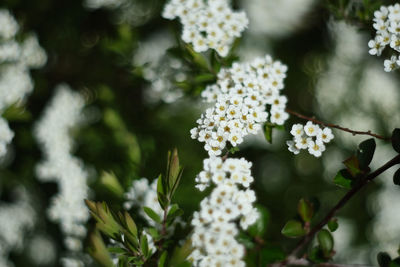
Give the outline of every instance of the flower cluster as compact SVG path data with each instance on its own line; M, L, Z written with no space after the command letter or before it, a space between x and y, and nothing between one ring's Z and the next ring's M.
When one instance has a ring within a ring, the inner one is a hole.
M0 9L0 97L0 115L8 107L23 100L33 89L33 83L29 74L29 70L33 68L38 68L44 65L47 57L44 51L40 46L35 35L30 35L24 39L21 44L17 40L16 35L19 29L18 24L10 13L6 10ZM6 153L6 147L11 141L14 135L7 123L4 119L0 118L0 157Z
M231 69L222 69L218 75L217 83L209 86L201 93L206 102L215 103L215 105L207 109L206 111L197 122L198 126L190 131L193 139L197 139L201 142L205 142L205 148L208 152L210 156L214 155L218 156L225 147L228 141L234 147L241 143L246 135L251 134L256 134L269 117L269 122L279 125L283 125L289 115L285 112L287 97L279 93L284 87L283 81L286 76L287 67L278 61L273 61L269 55L264 58L257 58L250 63L234 63Z
M48 211L50 219L59 223L63 232L66 236L65 241L65 245L72 251L80 251L82 247L81 239L86 236L86 231L85 224L89 217L89 213L85 205L83 200L88 197L88 188L86 183L87 173L84 169L83 163L77 158L71 155L73 144L73 140L70 134L71 129L79 125L83 121L82 110L85 104L84 98L78 93L72 91L66 84L57 86L55 95L50 103L45 110L43 116L36 126L35 131L36 138L41 145L44 154L45 160L37 166L37 175L43 181L54 181L58 183L59 189L59 194L52 199L51 206ZM68 262L74 259L63 261Z
M244 159L227 159L224 161L219 157L204 159L204 169L196 178L197 186L200 190L204 190L212 182L216 185L210 196L202 200L201 204L201 211L195 212L191 223L194 227L194 232L191 239L194 250L188 259L193 262L194 266L246 266L242 260L245 250L244 246L238 243L235 238L239 231L235 222L240 221L241 228L246 229L257 220L260 213L252 206L256 199L255 192L248 188L253 180L250 170L252 164Z
M368 45L370 49L369 52L372 55L380 56L382 52L388 44L394 51L395 55L391 56L391 58L384 61L384 70L388 72L392 71L400 67L400 55L398 54L400 51L400 4L396 3L398 4L387 6L381 6L380 10L374 11L374 22L373 26L376 30L376 34L375 38L369 41Z
M14 250L22 249L24 242L24 236L26 231L32 229L36 220L36 214L31 204L32 200L24 188L20 187L12 195L16 198L14 202L8 203L0 202L0 241L0 267L14 266L8 261L9 254Z
M298 124L294 124L290 132L293 136L293 140L287 141L288 149L295 154L299 153L301 149L308 149L308 152L316 157L320 157L325 149L325 144L329 143L334 137L331 129L327 127L322 129L317 125L316 125L311 122L307 122L306 125Z
M230 8L227 0L194 0L188 1L176 0L172 0L165 6L162 16L167 19L174 19L178 17L183 25L182 38L186 43L191 43L195 52L204 52L210 48L215 50L219 55L223 57L227 56L231 46L235 38L240 37L242 32L248 26L248 20L244 12L235 12Z

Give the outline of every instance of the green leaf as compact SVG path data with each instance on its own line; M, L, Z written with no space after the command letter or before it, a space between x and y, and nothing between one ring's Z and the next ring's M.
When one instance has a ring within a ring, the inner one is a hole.
M356 156L354 155L344 161L343 162L349 172L352 176L353 177L355 177L362 173L359 162Z
M167 215L167 221L169 222L173 221L176 217L182 216L184 212L183 212L182 208L181 210L177 204L172 204L170 208Z
M158 263L158 267L165 267L166 265L166 260L168 255L167 251L164 251L161 256Z
M272 144L272 138L273 126L270 124L266 123L265 125L264 123L264 135L266 140L271 144Z
M264 236L265 233L269 222L270 220L270 214L268 210L264 207L260 205L257 205L256 207L260 215L254 224L249 227L247 231L252 237L256 237L256 236L260 237Z
M348 178L351 177L350 173L345 169L343 169L338 172L333 181L334 181L335 184L339 186L347 189L351 189L352 187L352 179Z
M392 267L400 267L400 257L395 258L392 262L391 262L389 266Z
M114 173L110 172L103 171L101 174L100 179L101 184L116 195L118 196L122 196L124 194L124 190L118 180Z
M212 82L216 80L216 76L213 74L207 73L203 73L205 74L201 74L195 77L194 81L197 83L199 83Z
M392 136L392 146L395 151L399 153L400 153L400 129L398 128L397 128L393 131Z
M398 169L395 173L393 177L393 181L395 185L399 185L400 187L400 169Z
M162 209L164 209L168 206L168 202L169 202L166 196L167 192L166 193L166 188L162 178L162 175L160 174L157 181L157 194L159 203Z
M243 245L248 249L252 249L256 246L255 245L253 241L252 237L248 236L246 233L242 232L240 232L236 239L237 239L237 241Z
M286 258L286 255L282 248L274 246L268 245L262 249L260 253L261 253L261 262L260 266L266 266L272 263L282 261Z
M143 232L140 240L140 244L141 250L144 256L147 258L149 254L149 250L147 237L145 233Z
M32 114L26 109L22 106L17 103L16 103L14 104L13 104L3 111L5 112L2 113L2 117L8 121L28 121L32 118Z
M287 237L294 238L300 237L306 234L306 230L303 227L301 222L296 220L289 220L285 225L282 230L281 233Z
M314 263L322 263L326 261L326 260L323 253L322 248L321 250L320 246L319 246L312 248L309 254L308 255L309 260L313 262Z
M377 256L377 260L380 267L389 267L391 260L391 258L389 254L385 252L379 252Z
M334 244L334 240L332 235L328 230L324 229L322 229L318 234L317 236L318 242L323 252L325 257L329 258L333 249Z
M125 211L124 213L125 221L127 227L131 234L137 237L138 233L137 231L137 227L134 221L131 216L130 216L128 212Z
M111 258L101 236L98 231L94 231L96 232L90 234L89 239L90 246L89 250L89 254L102 266L107 267L112 267L113 265Z
M314 212L313 206L311 202L302 198L299 202L298 205L298 212L304 222L310 222L313 216Z
M118 247L110 247L106 249L111 253L119 254L123 254L127 252L126 251L124 248Z
M329 221L327 225L330 231L333 232L337 230L339 226L338 224L338 220L335 218L333 219L332 219Z
M143 207L144 212L145 212L147 216L148 215L151 219L160 224L161 223L161 219L159 215L152 209L148 207Z
M368 169L368 167L371 162L372 161L376 146L375 138L371 138L360 143L359 148L357 152L357 158L361 169L363 170Z

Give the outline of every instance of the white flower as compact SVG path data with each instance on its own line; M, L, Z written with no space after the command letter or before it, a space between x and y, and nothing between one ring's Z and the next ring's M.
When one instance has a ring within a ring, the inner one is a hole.
M213 178L212 180L216 185L209 197L202 200L200 204L200 212L194 212L191 224L195 227L191 239L194 250L188 258L192 263L193 266L216 266L213 264L221 264L221 266L244 266L241 260L244 255L244 247L236 241L235 237L239 232L237 225L233 222L240 220L240 226L245 229L256 221L259 216L258 212L252 205L256 199L254 191L250 189L242 190L237 185L242 185L247 188L253 180L250 169L252 164L244 159L226 159L224 162L220 157L204 159L204 169L196 178L196 183L203 172L209 173Z
M287 99L286 96L280 95L279 88L283 87L283 80L286 76L287 67L279 62L274 62L268 55L264 58L257 58L249 63L233 63L231 69L222 69L218 74L218 79L216 84L207 86L202 95L206 102L215 104L206 110L197 121L198 126L191 130L191 137L205 143L204 147L211 157L220 155L228 142L233 146L236 146L242 142L244 137L249 134L257 134L266 120L282 126L289 116L285 111ZM266 71L271 73L271 78L266 82L263 77Z
M321 131L319 131L318 135L316 140L325 143L329 143L334 137L334 136L331 129L326 127Z
M318 125L314 125L313 123L309 121L304 127L304 131L306 135L311 137L316 136L319 134L320 130L320 129Z
M295 142L291 140L290 141L286 141L286 143L288 146L288 150L296 155L300 153L300 150L295 146Z
M80 248L78 239L83 239L86 235L86 229L84 225L89 218L89 213L84 203L84 199L88 198L88 189L86 181L88 175L85 170L82 162L71 154L73 146L73 139L70 134L73 128L79 126L82 122L83 117L82 112L85 102L83 96L78 93L74 92L66 85L59 85L53 98L46 108L42 117L36 125L34 134L43 151L44 159L41 163L37 165L37 175L41 181L55 181L58 185L59 191L57 195L52 198L51 204L48 210L48 215L51 220L59 223L66 237L66 241L70 248ZM72 236L75 239L68 239Z
M398 3L394 5L385 6L381 6L380 10L374 12L373 26L376 31L376 35L374 39L369 41L368 45L370 49L369 52L371 55L375 55L380 56L385 48L388 44L394 53L390 58L384 61L384 70L388 72L392 71L398 68L400 66L396 62L400 52L400 41L399 37L400 33L400 6Z
M325 146L322 142L318 142L310 141L309 144L308 148L308 152L316 157L320 157L321 156L323 151L325 151Z
M294 137L301 137L304 133L303 125L301 124L294 124L292 127L292 128L290 132Z
M327 127L320 129L318 125L314 125L310 120L304 127L300 124L296 124L292 126L291 134L293 135L293 139L286 142L288 146L288 150L296 155L300 153L300 150L304 149L308 149L309 153L319 158L325 149L324 143L329 143L334 137L331 129Z
M249 23L244 12L233 12L229 6L227 0L208 1L202 0L182 1L170 0L165 6L162 16L167 19L172 19L179 18L183 25L182 40L193 45L193 49L197 52L204 52L211 48L215 50L220 56L224 57L228 55L231 46L236 38L240 36Z
M384 69L386 72L390 72L394 70L399 68L398 62L400 62L400 61L396 56L392 56L391 58L384 61Z

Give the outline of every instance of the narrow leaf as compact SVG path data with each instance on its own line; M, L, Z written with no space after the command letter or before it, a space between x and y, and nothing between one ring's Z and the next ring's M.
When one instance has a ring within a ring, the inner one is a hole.
M143 207L143 209L146 214L147 215L153 220L158 223L161 223L161 219L159 215L152 209L148 207Z

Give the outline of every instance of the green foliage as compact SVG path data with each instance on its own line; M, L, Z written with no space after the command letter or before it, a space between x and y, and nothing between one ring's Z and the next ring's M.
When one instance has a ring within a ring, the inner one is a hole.
M391 139L392 141L392 146L395 151L399 153L400 153L400 129L398 128L397 128L393 131Z
M335 217L334 219L331 219L328 223L327 225L329 230L332 232L335 232L338 228L339 226L338 221Z
M399 185L400 187L400 169L398 169L395 173L393 177L393 181L395 185Z
M309 201L302 198L299 202L298 205L298 213L301 217L304 222L310 222L313 217L314 213L314 209L312 203Z
M306 233L306 231L303 226L301 222L296 220L289 220L285 225L282 230L281 233L287 237L293 238L297 238L305 235Z
M379 252L377 256L377 260L380 267L386 267L390 266L391 258L389 254L385 252Z
M327 258L329 258L330 257L333 250L334 245L334 241L333 237L329 231L324 229L323 229L318 233L317 237L318 243L323 252L324 256Z
M353 178L347 169L341 169L334 178L334 180L333 180L335 184L346 189L351 189L353 180Z
M247 232L253 237L263 237L267 230L269 221L270 221L270 214L268 210L264 207L260 205L257 205L256 207L260 215L255 223L248 228Z

